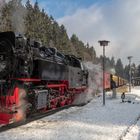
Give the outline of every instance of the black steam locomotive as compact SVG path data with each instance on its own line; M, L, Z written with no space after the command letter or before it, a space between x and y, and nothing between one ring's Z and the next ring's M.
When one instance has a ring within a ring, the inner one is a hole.
M35 113L46 112L49 110L59 107L67 105L72 104L76 94L82 93L87 87L88 73L81 61L81 60L72 55L65 55L59 52L56 48L52 48L40 45L40 43L31 40L24 37L20 35L16 36L14 32L2 32L0 35L0 124L7 124L23 120Z

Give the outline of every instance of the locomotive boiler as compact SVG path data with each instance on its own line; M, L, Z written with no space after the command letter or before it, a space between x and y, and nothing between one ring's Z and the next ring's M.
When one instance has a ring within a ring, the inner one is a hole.
M24 120L32 115L37 113L46 112L49 110L68 105L72 104L76 94L82 93L86 90L88 83L88 73L80 59L72 55L65 55L61 53L55 48L47 47L42 45L38 42L27 39L23 36L17 35L13 32L1 32L0 35L0 124L7 124L16 122Z

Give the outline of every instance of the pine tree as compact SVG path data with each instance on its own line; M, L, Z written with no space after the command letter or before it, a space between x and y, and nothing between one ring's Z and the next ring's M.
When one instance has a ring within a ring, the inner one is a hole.
M128 80L129 80L129 72L130 70L129 65L126 65L124 69L124 78Z
M12 28L11 15L11 8L12 8L10 4L8 3L4 3L6 4L2 7L1 12L1 27L0 25L1 29L0 30L3 31L12 31L13 29Z
M136 69L137 69L136 76L136 77L140 77L140 65L138 65Z
M78 57L82 58L84 61L84 52L85 46L83 42L79 40L77 36L74 34L71 36L71 41L73 46L74 46L75 49L77 54L75 55Z
M116 63L115 70L116 70L116 74L119 76L123 77L124 76L123 65L121 59L118 59Z
M115 66L115 61L113 56L110 61L111 67L114 68Z
M33 16L33 8L30 2L30 0L27 0L26 4L25 5L27 13L24 19L25 26L26 28L25 29L25 33L26 37L31 38L35 37L34 36L33 27L33 21L34 23Z

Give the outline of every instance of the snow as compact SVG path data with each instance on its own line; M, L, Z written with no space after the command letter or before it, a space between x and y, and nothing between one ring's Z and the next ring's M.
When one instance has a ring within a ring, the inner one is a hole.
M0 133L0 140L57 140L116 140L120 139L125 140L136 140L140 139L140 108L140 89L138 86L137 88L133 88L131 93L126 93L126 101L131 101L129 102L122 103L120 98L121 94L119 92L117 95L117 99L111 99L111 93L108 92L106 96L106 104L104 107L102 104L102 96L94 98L91 102L84 106L80 107L72 107L68 109L63 110L54 114L27 124L19 127L11 129L7 131Z

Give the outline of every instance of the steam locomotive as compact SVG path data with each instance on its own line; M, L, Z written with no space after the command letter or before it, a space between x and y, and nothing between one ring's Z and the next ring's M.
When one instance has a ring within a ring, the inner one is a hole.
M86 94L87 88L90 93L90 89L97 90L92 87L98 88L102 87L102 80L100 76L96 76L102 73L99 69L95 71L93 68L87 70L87 68L80 59L72 55L65 55L61 53L55 48L47 47L42 45L38 42L28 39L21 35L17 35L13 32L1 32L0 35L0 124L5 125L9 124L23 121L33 116L38 114L45 113L49 110L51 110L68 105L71 105L76 99L77 95ZM110 73L105 73L105 90L111 90L111 76L116 83L117 87L121 87L128 82L120 77L114 75L110 75Z
M33 114L42 112L46 112L49 110L68 105L72 104L76 94L82 93L87 89L88 83L88 73L80 59L72 55L65 55L61 53L54 48L43 46L38 42L27 39L23 36L17 35L13 32L1 32L0 35L0 124L4 124L4 125L17 122L24 120Z

